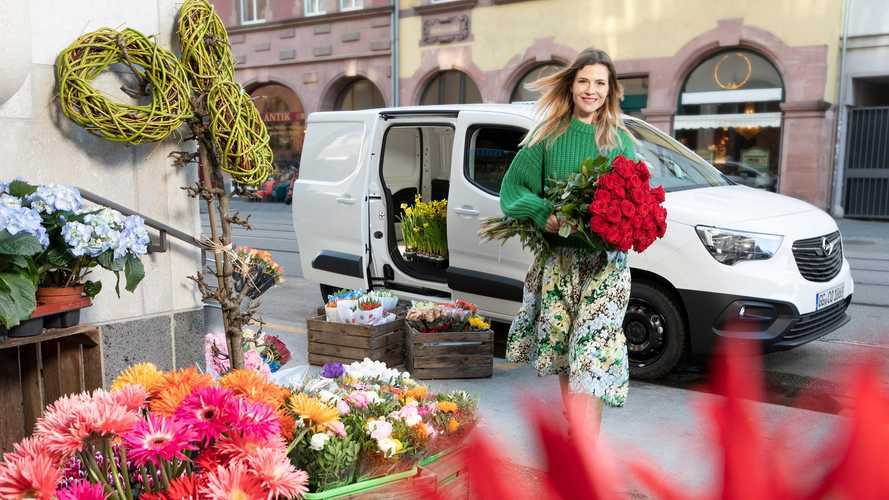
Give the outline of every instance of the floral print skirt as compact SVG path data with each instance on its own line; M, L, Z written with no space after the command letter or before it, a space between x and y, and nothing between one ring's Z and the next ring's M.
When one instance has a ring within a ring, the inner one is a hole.
M537 258L530 268L524 284L523 303L510 328L507 349L507 359L512 362L532 363L540 376L560 374L568 375L572 392L589 394L614 407L623 406L627 398L629 383L628 355L622 325L630 294L631 280L625 252L594 252L573 248L558 248L546 256Z

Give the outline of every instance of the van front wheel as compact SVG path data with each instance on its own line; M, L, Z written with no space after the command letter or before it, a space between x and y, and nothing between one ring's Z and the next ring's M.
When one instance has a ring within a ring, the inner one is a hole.
M687 333L680 308L672 296L658 287L646 282L634 282L626 314L624 318L623 327L626 339L630 365L630 374L633 378L647 380L656 379L667 375L679 362L683 354Z

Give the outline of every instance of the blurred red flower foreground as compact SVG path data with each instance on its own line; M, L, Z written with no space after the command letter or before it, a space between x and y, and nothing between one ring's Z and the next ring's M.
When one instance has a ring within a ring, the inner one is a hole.
M473 499L604 499L625 498L628 491L637 491L651 498L671 500L700 499L763 500L830 499L889 499L889 392L880 380L880 367L875 360L867 360L845 375L850 404L837 430L814 452L790 451L773 443L790 441L790 427L770 435L763 429L752 401L762 401L763 385L759 358L751 355L751 346L741 343L727 343L714 365L712 391L723 396L702 404L702 419L709 432L701 432L702 438L711 437L716 463L712 470L717 472L710 491L690 491L676 483L649 461L638 457L618 457L603 446L593 445L595 437L568 436L560 414L538 402L528 402L527 415L537 433L537 438L547 466L541 474L543 484L533 490L511 468L503 466L508 460L499 447L478 431L470 438L463 453ZM424 487L419 492L426 498L447 500L435 491Z

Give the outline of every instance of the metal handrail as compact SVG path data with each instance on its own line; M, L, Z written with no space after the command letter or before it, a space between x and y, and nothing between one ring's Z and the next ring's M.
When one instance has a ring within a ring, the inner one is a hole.
M168 247L166 236L169 235L202 250L206 250L206 245L193 236L135 211L82 188L78 188L83 198L94 203L116 210L127 216L132 215L138 216L142 218L147 226L151 227L159 232L159 237L157 243L152 242L148 249L149 253L163 253L167 251Z

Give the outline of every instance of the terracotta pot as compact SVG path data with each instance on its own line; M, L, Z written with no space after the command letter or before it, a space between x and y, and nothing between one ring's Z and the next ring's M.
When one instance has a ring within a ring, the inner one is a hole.
M83 285L69 287L39 287L37 291L37 300L38 304L57 304L79 302L83 294Z

